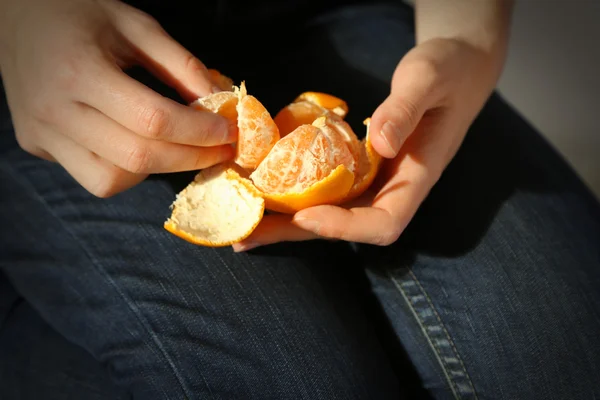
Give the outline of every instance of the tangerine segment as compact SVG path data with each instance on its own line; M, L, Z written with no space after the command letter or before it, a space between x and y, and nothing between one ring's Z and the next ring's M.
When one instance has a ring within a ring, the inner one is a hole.
M319 117L327 113L327 110L317 104L307 101L300 101L289 104L278 112L275 117L274 120L279 129L281 137L284 137L301 125L307 124L311 124Z
M330 111L343 118L347 115L348 111L347 103L343 100L332 95L326 93L318 92L309 92L311 91L300 94L293 102L308 101L326 109Z
M280 138L279 131L277 126L264 106L253 96L247 94L246 88L243 81L240 88L236 90L238 97L237 111L238 117L238 129L239 133L235 161L241 167L252 170L256 168L266 156Z
M300 193L307 189L314 184L326 178L337 167L343 163L349 172L353 174L355 170L356 162L341 136L320 128L314 125L302 125L293 132L277 142L264 160L250 176L257 188L266 194L277 194Z
M352 172L356 173L358 168L358 163L360 151L360 143L358 139L349 124L335 114L328 113L326 116L318 117L313 123L313 125L319 127L326 136L331 138L334 137L339 137L347 147L353 158L353 162L350 168Z
M371 144L369 130L370 118L368 118L363 122L367 127L367 133L365 137L361 142L358 164L358 170L354 184L349 192L343 201L346 202L354 199L364 193L373 182L380 168L382 161L382 157L375 150Z
M230 164L220 164L204 170L197 174L194 180L178 194L172 206L172 213L170 217L164 224L165 229L175 235L191 243L211 247L227 246L243 240L251 234L262 219L265 207L265 202L261 194L248 179L242 177L238 169Z
M222 74L218 70L214 69L208 69L208 72L211 79L216 86L225 91L232 91L234 86L232 80L228 77Z
M238 102L238 98L237 94L231 91L220 92L214 93L198 99L189 105L196 109L216 113L230 120L235 123L237 121L238 115L236 107Z
M341 203L353 185L354 179L354 174L347 169L345 165L341 164L336 167L328 176L323 179L316 182L301 192L274 193L264 194L266 209L282 213L292 214L306 208L314 206L328 204L335 205Z

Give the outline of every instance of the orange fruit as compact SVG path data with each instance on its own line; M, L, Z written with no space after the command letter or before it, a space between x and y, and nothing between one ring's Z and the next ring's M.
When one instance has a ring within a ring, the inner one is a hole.
M266 209L282 213L292 214L300 210L317 205L328 204L339 204L348 194L354 182L354 174L347 169L344 164L340 164L322 179L315 182L300 192L276 193L263 193Z
M333 114L343 119L348 111L347 104L342 100L334 96L328 94L317 92L305 92L296 98L293 102L282 109L278 112L274 119L280 131L281 137L285 136L301 125L306 124L310 124L321 116Z
M238 95L237 113L238 117L237 123L239 132L235 162L242 167L248 169L255 169L266 156L270 150L280 138L279 131L277 126L264 106L253 96L247 94L244 82L237 91Z
M208 69L209 75L214 84L224 91L232 91L234 85L232 80L228 77L222 74L216 69Z
M368 127L370 119L364 120L368 130L365 139L359 141L352 129L343 119L348 111L347 103L334 96L317 92L307 92L300 95L273 118L259 100L247 93L244 82L238 87L232 86L233 90L209 95L190 104L195 108L220 114L237 123L239 134L234 161L202 170L191 184L177 195L170 218L165 223L165 229L190 242L206 246L224 246L241 241L250 235L263 217L265 209L282 213L294 213L305 208L323 204L338 205L360 196L372 183L380 167L382 159L371 146Z
M318 118L328 111L313 103L306 101L301 101L299 102L291 103L279 111L275 116L274 121L278 127L281 137L284 137L300 126L306 124L310 124Z
M223 91L208 95L208 96L198 99L189 105L196 109L216 113L232 121L237 121L238 115L237 111L238 95L232 91Z
M352 187L342 202L347 202L356 198L363 194L373 182L380 168L383 157L377 153L371 144L369 130L370 118L368 118L363 122L367 127L367 133L365 137L361 142L359 146L358 165L358 170Z
M316 92L304 92L297 97L294 102L308 101L321 107L326 109L343 118L347 115L348 111L347 103L343 100L332 95L326 93Z
M354 173L357 167L357 163L352 153L346 144L343 137L333 130L327 128L326 117L320 117L310 125L302 125L287 136L278 141L264 160L250 176L255 186L265 194L265 198L268 209L281 212L293 212L301 209L320 204L334 204L344 198L351 188L354 182ZM344 166L343 170L333 173L339 166Z

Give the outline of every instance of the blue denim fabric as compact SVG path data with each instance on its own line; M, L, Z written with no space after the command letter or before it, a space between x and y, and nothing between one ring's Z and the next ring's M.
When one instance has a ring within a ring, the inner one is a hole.
M122 400L130 398L126 391L117 389L110 380L107 372L83 349L67 341L46 323L32 307L18 295L5 279L0 278L0 307L11 307L7 309L0 309L0 398L9 400L28 399L61 400L103 400L107 399Z
M0 399L69 398L214 399L395 399L399 398L592 399L600 396L600 210L598 203L553 149L497 95L492 97L472 127L462 148L398 242L386 248L330 242L285 243L238 255L227 249L207 249L184 242L161 229L175 194L193 177L192 173L157 176L111 199L97 199L85 192L58 166L27 155L16 146L8 118L1 120L0 268L16 291L5 289L6 303L13 305L0 326ZM285 33L291 50L274 52L270 46L242 46L237 54L188 45L202 60L246 84L271 109L276 109L304 90L332 91L350 102L350 123L360 132L360 121L386 97L395 64L413 44L412 15L406 6L348 7L313 19L302 31ZM272 38L277 33L261 30L243 35L245 43ZM171 94L147 75L131 71L138 79ZM40 364L33 369L22 366L37 356ZM32 345L29 354L17 337ZM60 393L54 379L65 379Z

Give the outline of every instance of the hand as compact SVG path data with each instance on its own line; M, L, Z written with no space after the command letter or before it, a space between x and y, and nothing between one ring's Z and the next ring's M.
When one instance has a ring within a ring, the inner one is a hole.
M232 147L226 144L236 141L237 129L223 118L213 113L201 112L161 96L124 73L123 68L139 64L176 89L185 100L192 100L216 90L204 65L163 31L156 21L142 12L116 0L0 0L0 68L18 142L23 149L37 156L60 163L82 186L95 195L105 198L141 182L148 174L200 169L233 157Z
M374 112L371 123L372 143L377 152L386 158L377 180L362 198L344 207L330 206L317 206L300 211L292 217L283 215L267 215L248 239L234 246L234 250L241 251L262 245L283 241L296 241L320 238L337 239L379 245L388 245L396 241L459 148L469 127L495 86L499 73L501 60L461 40L451 39L431 39L417 46L402 59L394 73L390 95Z

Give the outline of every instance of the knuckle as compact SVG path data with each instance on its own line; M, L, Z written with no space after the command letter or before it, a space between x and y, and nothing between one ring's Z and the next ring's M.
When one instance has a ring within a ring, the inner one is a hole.
M117 184L119 177L119 175L117 167L104 167L102 173L93 175L95 179L87 184L83 184L86 190L95 196L104 199L114 196L117 192Z
M108 182L105 181L99 182L87 189L90 193L96 197L101 198L108 198L114 196L117 192L116 186L116 182L112 181Z
M162 31L162 27L160 23L156 19L146 12L136 8L131 10L131 18L133 21L135 23L143 29L146 30L158 30Z
M431 58L422 56L411 61L409 67L415 75L413 76L418 76L432 80L436 77L440 75L441 71L441 67L440 63L436 61Z
M381 232L374 240L374 244L380 246L388 246L396 242L399 238L400 234L400 230L396 228L392 229L389 229Z
M208 116L211 118L207 118L201 121L199 121L195 135L197 143L202 144L206 144L210 142L218 142L218 138L223 135L224 125L219 119Z
M122 178L124 171L114 165L109 167L105 167L103 173L95 175L95 179L92 183L87 185L86 189L93 195L99 198L108 198L116 195L119 191L119 183Z
M153 158L152 152L146 147L142 145L136 145L128 152L126 160L124 164L124 168L125 170L135 174L148 173L151 169Z
M151 106L142 111L140 118L140 122L141 134L152 139L160 139L166 137L168 133L169 123L169 116L167 111L160 107Z
M60 111L58 102L47 99L46 96L37 96L32 99L28 106L29 106L32 113L32 117L38 121L46 123L52 124L58 120L58 115Z
M81 83L81 77L84 69L82 65L83 62L81 57L70 55L64 57L62 62L58 66L56 70L55 82L58 90L69 92L75 91Z
M419 108L415 103L410 100L404 98L396 103L396 106L400 112L404 115L404 117L407 121L409 126L414 127L420 121L421 115Z
M89 177L87 182L84 182L85 189L93 195L100 198L105 199L120 193L125 189L123 182L126 182L130 179L131 173L113 164L100 164L99 167L98 173L94 174L93 178Z
M191 73L196 73L197 71L206 69L205 64L196 57L194 55L190 53L186 53L184 61L184 64L185 70Z

